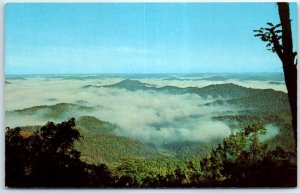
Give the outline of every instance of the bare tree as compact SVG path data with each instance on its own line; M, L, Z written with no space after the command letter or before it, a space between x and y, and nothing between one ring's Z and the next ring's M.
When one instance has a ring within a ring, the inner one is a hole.
M297 146L297 52L293 52L293 45L292 36L290 15L289 8L289 4L285 2L277 2L280 19L280 24L275 25L269 22L267 23L268 27L259 29L253 31L256 32L255 36L258 37L263 41L267 43L267 48L271 51L276 53L282 62L285 79L286 87L287 85L288 95L292 117L292 121L295 143Z

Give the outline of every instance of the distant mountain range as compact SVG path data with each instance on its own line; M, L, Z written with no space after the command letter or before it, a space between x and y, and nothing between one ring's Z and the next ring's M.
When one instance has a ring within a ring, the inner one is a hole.
M36 78L34 77L43 78L56 78L66 80L87 80L109 78L115 78L138 79L145 79L154 78L164 80L188 80L192 81L195 80L222 81L230 79L233 79L241 81L277 81L281 82L284 81L284 77L283 73L277 72L268 72L264 73L205 73L183 74L178 73L172 74L168 73L164 74L138 74L132 73L124 74L112 73L108 74L108 73L103 74L99 73L93 74L39 74L31 75L33 74L17 75L6 75L5 78L7 80L27 80L27 78Z
M125 89L129 91L139 91L137 90L162 92L168 94L176 95L189 93L198 95L204 98L214 98L215 102L208 103L205 105L226 105L224 104L234 105L251 111L258 110L261 112L268 112L272 113L290 110L287 94L283 92L270 89L258 89L248 88L231 83L215 85L211 85L199 88L197 87L188 87L182 88L174 86L155 87L155 86L135 80L126 79L115 84L103 86L105 88L112 88ZM58 103L58 104L47 106L48 105L37 106L13 111L9 111L6 113L29 114L41 114L45 117L52 117L56 118L59 117L67 111L92 111L94 107L87 107L83 105L85 103L80 103L81 105L69 103ZM81 88L86 89L93 87L96 88L101 88L101 86L86 85Z
M131 91L144 90L148 90L167 93L172 94L180 94L193 93L205 98L207 97L220 98L227 98L225 99L237 98L251 94L252 92L256 90L261 90L259 89L255 89L243 87L235 84L229 83L225 84L213 85L206 86L201 88L197 87L188 87L182 88L174 86L155 87L155 86L135 80L126 79L115 84L103 86L103 87L108 88L114 88L125 89ZM101 86L97 86L87 85L82 87L83 88L87 88L94 87L98 88Z
M287 94L281 91L276 91L272 89L258 89L248 88L231 83L221 84L215 84L199 88L200 87L187 87L183 88L172 86L156 87L146 83L143 83L137 80L126 79L115 84L103 86L103 87L108 88L112 88L125 89L129 91L136 91L140 90L149 91L154 91L161 92L174 95L191 93L192 94L196 94L204 98L214 98L217 100L205 105L221 105L228 104L233 105L244 108L250 110L258 110L261 112L267 112L274 113L284 111L289 112L290 108ZM274 84L279 84L278 82L274 82ZM89 87L93 87L91 84Z
M209 97L227 99L231 99L243 97L262 92L267 89L258 89L248 88L231 83L221 84L215 84L199 88L200 87L188 87L182 88L174 86L155 87L155 86L135 80L126 79L115 84L103 86L103 87L108 88L113 88L126 89L130 91L145 90L150 90L172 94L180 94L193 93L205 98ZM86 85L81 88L97 87L101 87L99 86ZM279 91L270 90L269 92L274 92L278 93ZM282 95L287 95L281 91Z
M252 115L259 116L255 120L261 120L267 123L273 123L277 118L273 116L283 113L288 114L289 110L289 106L287 94L283 92L270 89L258 89L248 88L230 83L227 84L211 85L199 88L197 87L190 87L182 88L174 86L166 86L158 88L152 85L135 80L126 79L115 84L99 87L101 86L86 85L81 88L84 89L97 88L95 89L109 88L125 89L129 91L153 91L171 94L185 94L190 93L198 95L204 98L210 97L215 99L214 101L205 105L216 105L222 108L222 105L232 105L241 111L239 117L235 116L229 117L219 116L213 118L216 120L226 122L226 120L248 123L253 119ZM104 162L111 162L118 161L121 157L128 156L137 156L142 157L163 155L172 156L176 156L190 157L196 155L203 155L211 149L212 143L208 144L196 143L175 143L157 146L152 144L146 144L141 141L127 137L117 135L115 131L121 128L114 124L100 120L95 117L89 116L82 116L77 118L76 126L81 132L84 137L76 146L83 153L84 159L90 162L94 160L100 160ZM6 112L7 115L15 116L32 115L37 115L43 118L43 120L49 120L59 118L66 116L75 116L67 114L70 112L92 112L96 108L84 106L86 101L77 100L78 104L68 103L60 103L52 105L43 105ZM35 130L36 126L30 128L29 126L27 130ZM287 125L284 131L290 131ZM246 119L249 114L250 118ZM282 119L280 115L279 118Z
M268 84L275 85L284 85L286 83L283 82L271 81L267 83L270 83Z

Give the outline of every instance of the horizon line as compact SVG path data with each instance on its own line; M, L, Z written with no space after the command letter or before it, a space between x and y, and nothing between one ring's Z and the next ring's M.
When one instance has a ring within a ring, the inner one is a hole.
M3 74L6 76L12 76L31 75L98 75L102 74L111 75L170 75L183 74L187 75L206 74L253 74L272 73L277 73L284 74L283 72L269 71L260 71L256 72L201 72L187 73L173 72L175 73L170 72L166 73L148 73L136 72L130 73L128 72L124 73L116 72L90 73L43 73L45 74L39 73L34 73L16 74Z

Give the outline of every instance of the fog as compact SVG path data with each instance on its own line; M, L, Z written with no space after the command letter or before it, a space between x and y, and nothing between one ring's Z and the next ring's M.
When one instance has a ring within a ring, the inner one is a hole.
M280 128L272 124L268 124L264 126L266 130L266 134L264 135L262 135L258 138L263 142L264 142L268 140L273 138L279 134L280 130Z
M202 87L207 86L212 84L216 84L233 83L242 86L250 88L261 89L272 89L280 91L287 92L286 86L285 86L284 82L280 82L281 84L276 85L269 82L271 81L264 81L252 80L242 81L235 79L228 79L223 81L219 81L199 80L195 80L192 78L190 79L182 79L184 80L177 79L173 80L157 79L153 79L141 80L141 82L152 84L158 87L169 86L175 86L180 87L182 88L191 86L192 87Z
M95 85L100 86L114 84L125 79L120 77L115 77L96 79L82 79L80 80L72 79L41 77L29 77L24 80L10 79L11 84L5 84L5 110L6 112L5 125L12 127L27 125L42 125L49 121L59 122L71 117L79 118L81 116L86 115L93 116L101 120L116 124L120 127L117 134L131 137L149 142L163 143L175 141L195 141L208 142L215 139L223 138L231 134L231 130L225 123L213 120L212 117L225 112L229 111L233 113L237 111L234 106L203 106L209 102L213 102L213 99L204 99L197 95L191 94L174 95L152 91L137 91L133 92L122 89L98 87L91 87L88 89L82 89L82 86L89 85ZM41 105L53 105L58 103L69 103L82 105L94 108L91 110L82 110L66 109L64 113L58 118L52 117L45 117L47 110L40 111L35 114L28 114L20 116L16 116L12 111ZM160 87L166 85L171 85L180 87L195 86L201 87L211 84L225 83L230 80L222 81L190 80L164 80L161 78L150 78L148 79L140 79L141 82L146 82ZM241 85L254 85L254 88L263 88L269 86L267 81L245 82L234 82L235 80L231 80L235 83ZM268 137L274 137L274 129L267 129ZM284 90L285 87L281 85L271 85L278 90Z

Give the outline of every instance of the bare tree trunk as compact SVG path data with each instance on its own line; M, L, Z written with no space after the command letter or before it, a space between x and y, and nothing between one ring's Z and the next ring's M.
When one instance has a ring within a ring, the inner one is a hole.
M286 84L288 92L288 96L291 110L292 117L292 121L295 143L296 148L297 146L297 64L295 63L294 62L296 54L293 51L293 47L290 16L289 8L289 4L285 2L279 2L278 5L278 9L281 23L282 27L282 58L280 58L282 62L285 79Z

